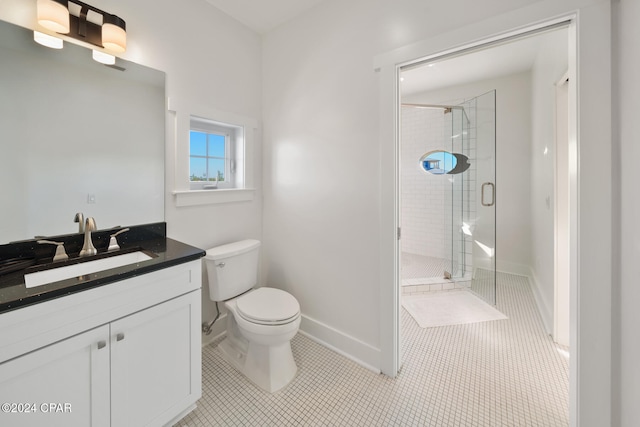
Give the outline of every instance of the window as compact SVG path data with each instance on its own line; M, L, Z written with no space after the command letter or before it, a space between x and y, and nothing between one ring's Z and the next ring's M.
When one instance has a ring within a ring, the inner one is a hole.
M175 110L175 132L177 147L175 169L176 186L173 193L177 207L251 201L254 197L254 160L255 140L259 132L259 122L253 119L202 107L199 115L187 114ZM212 117L217 119L203 118Z
M224 182L228 159L225 155L228 151L227 147L228 143L228 136L215 133L210 133L191 129L190 134L190 182L205 182L212 183Z
M190 122L189 153L189 172L190 190L225 188L238 188L242 178L238 177L236 164L239 157L238 153L242 146L241 142L242 128L198 118L192 117Z

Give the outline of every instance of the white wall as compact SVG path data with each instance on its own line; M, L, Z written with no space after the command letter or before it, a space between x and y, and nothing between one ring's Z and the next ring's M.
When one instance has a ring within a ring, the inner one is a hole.
M615 377L619 383L619 387L614 393L614 408L620 411L619 416L614 417L615 425L629 427L637 425L640 417L640 371L637 364L640 359L640 341L638 337L640 290L638 280L640 274L640 229L637 224L640 217L640 169L637 162L640 157L640 146L637 139L640 134L640 121L638 117L640 110L640 82L637 71L640 66L640 51L637 46L640 39L640 3L636 0L622 0L615 2L616 10L614 23L616 46L614 53L614 93L619 97L613 112L613 123L615 139L618 143L614 165L621 169L614 169L614 192L617 202L621 201L615 220L618 224L613 234L621 239L619 248L613 253L614 271L621 271L616 275L614 307L614 330L618 329L613 361Z
M531 263L531 212L529 196L529 190L531 183L530 155L531 145L531 72L523 72L467 84L414 94L406 97L406 102L430 103L441 104L458 103L481 95L492 90L496 90L496 214L499 225L496 230L496 253L498 270L520 274L528 274Z
M265 272L268 283L292 292L299 300L304 314L326 326L324 340L345 338L361 351L369 364L379 367L380 326L378 265L379 247L378 225L380 180L393 179L393 170L379 170L377 114L378 76L372 71L372 60L376 54L533 2L529 1L491 1L479 8L444 2L364 0L343 1L327 0L307 13L267 34L264 39L264 190Z
M535 295L548 331L552 331L554 299L554 224L555 186L554 182L555 166L555 122L556 84L568 70L568 47L566 31L558 31L544 36L548 39L538 54L532 68L531 152L530 150L531 168L530 195L532 239L532 274Z
M179 113L188 114L205 106L209 110L215 110L260 120L261 114L261 41L259 36L202 0L189 0L178 2L170 0L100 0L95 6L121 17L127 22L128 46L123 58L166 72L167 76L167 95L180 109ZM258 190L253 201L236 203L177 208L171 192L176 188L175 177L176 158L187 148L188 134L175 135L171 123L173 115L167 114L168 130L166 140L166 174L165 215L169 236L198 247L205 248L245 238L262 238L261 182L261 150L259 134L254 147L255 184ZM28 28L34 28L36 1L7 0L2 2L0 18ZM214 310L208 296L206 277L203 286L203 318L212 318Z

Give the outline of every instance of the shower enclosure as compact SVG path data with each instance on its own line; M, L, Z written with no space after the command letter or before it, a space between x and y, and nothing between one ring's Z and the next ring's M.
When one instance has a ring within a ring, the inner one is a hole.
M495 303L495 90L457 105L441 105L413 103L403 103L401 114L401 262L402 285L421 291L447 289L455 287L467 287L491 304Z

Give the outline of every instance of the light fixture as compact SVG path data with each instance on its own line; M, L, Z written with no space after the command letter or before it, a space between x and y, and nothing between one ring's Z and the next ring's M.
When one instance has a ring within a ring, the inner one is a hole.
M38 43L42 45L50 48L59 49L63 49L63 40L34 30L34 40Z
M103 11L85 3L74 0L37 0L37 7L38 23L48 30L103 48L108 51L120 54L126 50L126 24L124 20L115 15ZM102 19L100 24L86 18L90 11ZM70 4L75 5L73 14L69 8Z
M64 34L68 33L70 30L70 23L67 0L37 0L37 19L39 24L52 31Z
M126 37L125 22L120 18L114 15L107 14L103 16L102 35L102 44L104 48L120 54L126 50Z
M115 56L106 53L101 51L93 50L92 54L92 58L96 61L106 65L114 65L115 63Z

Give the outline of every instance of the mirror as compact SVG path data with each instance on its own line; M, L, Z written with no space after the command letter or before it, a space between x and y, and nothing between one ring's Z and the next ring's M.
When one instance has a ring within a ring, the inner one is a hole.
M435 175L450 174L458 174L467 170L470 166L468 157L463 154L457 153L452 153L442 150L436 150L425 153L419 160L420 166L424 171Z
M42 236L52 236L77 232L79 227L73 220L76 212L82 212L85 217L94 217L99 229L164 221L165 83L165 73L117 58L116 66L106 66L92 60L91 50L65 41L63 50L46 48L34 42L33 31L0 21L0 184L2 207L0 211L0 244Z

